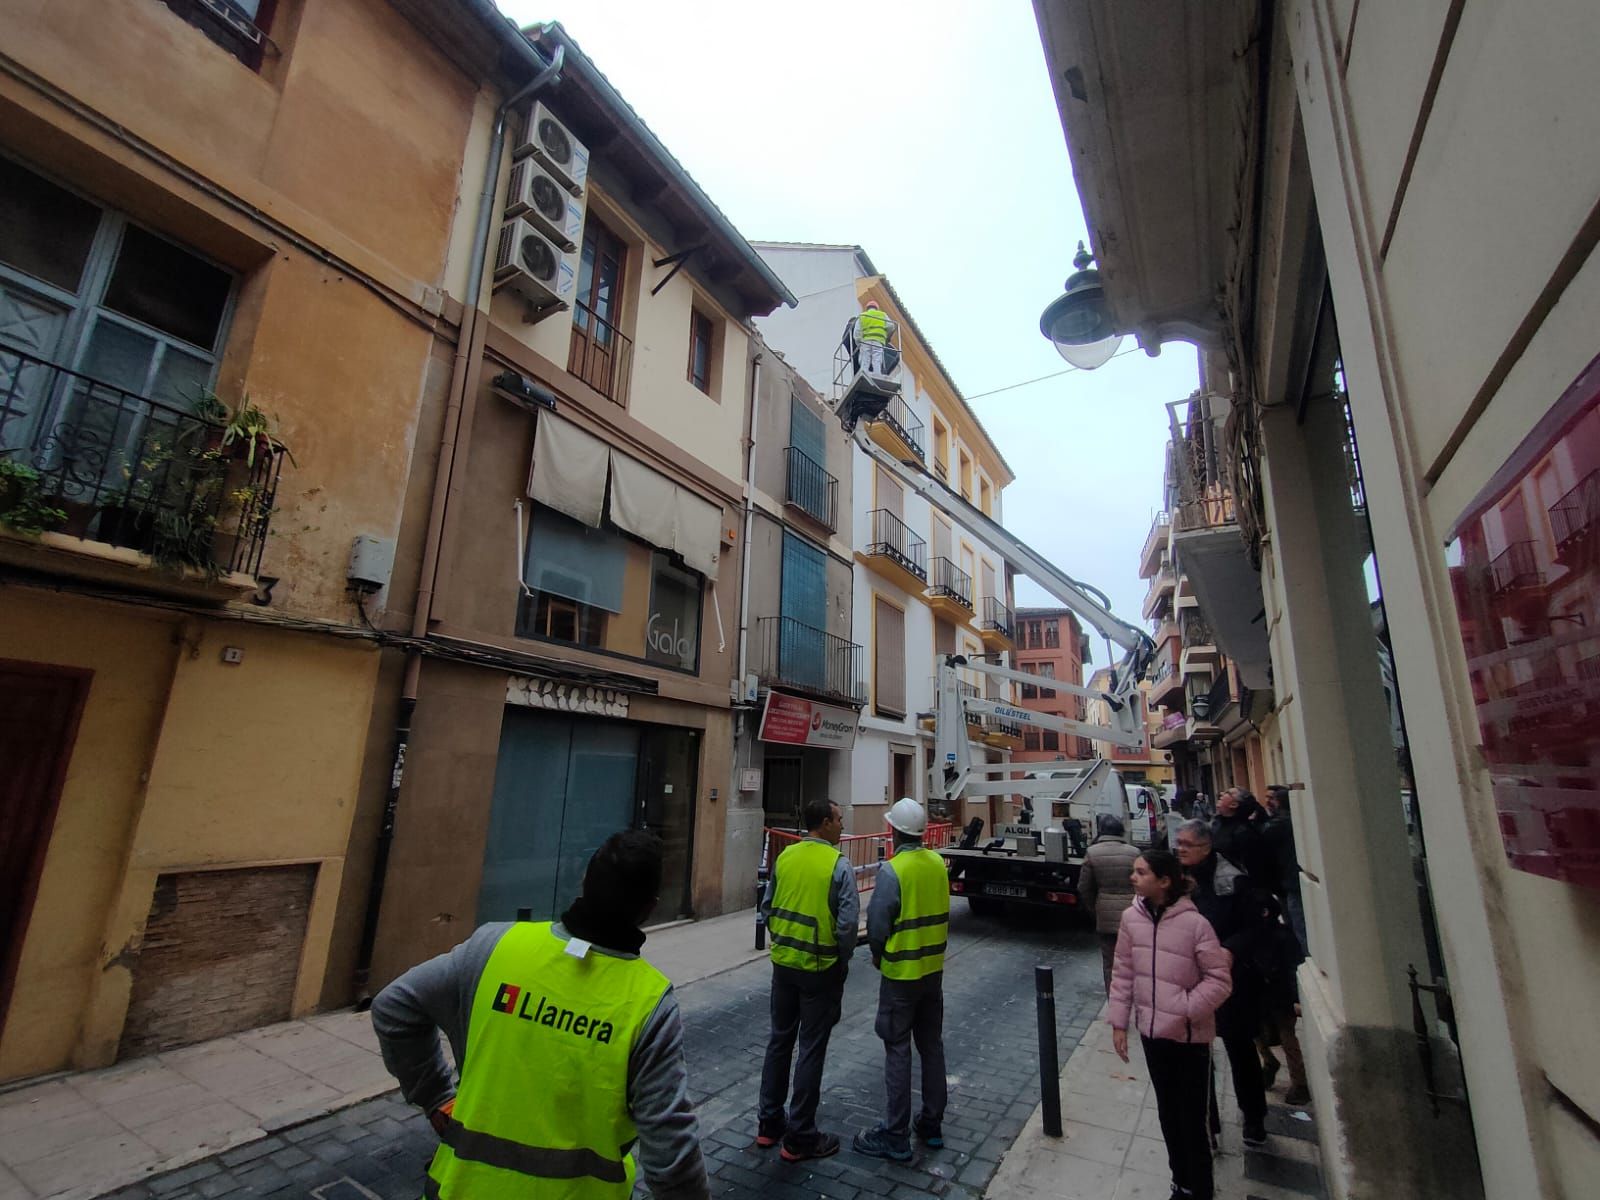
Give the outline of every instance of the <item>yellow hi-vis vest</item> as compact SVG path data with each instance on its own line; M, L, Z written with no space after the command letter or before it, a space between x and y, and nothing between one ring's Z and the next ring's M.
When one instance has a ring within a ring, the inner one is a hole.
M884 977L896 980L917 980L943 970L949 919L949 877L944 859L933 850L923 849L901 851L894 855L890 863L900 887L900 911L885 945L880 968Z
M429 1168L423 1194L431 1200L627 1200L633 1189L636 1169L630 1151L637 1134L626 1103L629 1059L634 1042L670 985L666 977L642 959L622 959L591 949L581 959L567 952L569 946L544 922L514 924L495 945L479 981L472 1006L460 1087L442 1142Z
M823 841L807 839L790 845L780 853L774 865L775 879L771 909L767 921L772 963L810 972L822 972L834 966L838 957L836 930L830 903L831 881L841 854L836 847Z
M881 344L887 344L890 320L882 311L869 309L861 312L857 320L857 339L862 342Z

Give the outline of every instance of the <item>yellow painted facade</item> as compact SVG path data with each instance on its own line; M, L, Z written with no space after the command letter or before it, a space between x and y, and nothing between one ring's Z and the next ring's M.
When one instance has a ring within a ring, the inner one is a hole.
M285 465L258 583L238 576L226 588L171 576L133 551L49 536L50 550L0 531L0 570L33 572L0 588L0 660L92 673L0 1033L0 1080L115 1061L156 883L163 875L314 863L315 880L293 977L291 1012L310 1012L322 997L379 663L346 592L346 565L354 535L398 536L425 397L441 388L433 357L442 280L476 90L422 34L382 0L283 0L275 10L272 53L253 71L161 3L0 0L6 59L0 66L0 155L222 266L235 277L212 387L231 404L247 396L271 415L295 462ZM242 662L223 663L224 645L242 650Z

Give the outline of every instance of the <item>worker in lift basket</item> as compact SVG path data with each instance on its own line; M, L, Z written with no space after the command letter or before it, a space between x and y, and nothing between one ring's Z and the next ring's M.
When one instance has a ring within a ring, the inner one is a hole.
M453 950L407 971L377 995L370 1010L384 1060L408 1101L423 1108L441 1140L423 1187L429 1200L503 1200L548 1197L628 1200L635 1187L635 1158L656 1200L708 1200L710 1191L688 1089L680 1014L668 979L638 955L646 936L640 928L657 903L662 875L662 843L651 833L627 830L608 837L588 863L580 896L558 922L487 923ZM462 1072L457 1085L438 1042L442 1029Z
M867 917L868 939L874 965L882 971L875 1031L885 1045L886 1116L876 1127L857 1133L852 1147L861 1154L903 1162L912 1159L910 1140L912 1132L928 1147L940 1148L947 1093L942 1027L943 1014L942 983L949 917L949 886L947 868L941 855L922 846L928 818L921 804L904 797L891 807L886 819L892 831L893 855L878 872ZM913 1123L911 1109L911 1052L913 1040L921 1063L921 1110Z
M890 343L892 333L897 324L883 312L876 300L868 300L863 311L854 319L846 333L847 341L853 339L855 343L857 366L859 370L882 375L892 368Z

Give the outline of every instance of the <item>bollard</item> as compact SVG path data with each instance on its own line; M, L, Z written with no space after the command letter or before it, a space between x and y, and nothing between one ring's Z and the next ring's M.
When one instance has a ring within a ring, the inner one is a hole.
M767 869L764 865L758 869L758 878L756 884L755 929L754 950L761 951L766 949L767 931L765 919L762 907L766 883Z
M1035 978L1038 1027L1043 1131L1046 1136L1058 1138L1063 1135L1059 1087L1059 1070L1056 1040L1056 1019L1053 986L1053 968L1046 966L1035 966Z

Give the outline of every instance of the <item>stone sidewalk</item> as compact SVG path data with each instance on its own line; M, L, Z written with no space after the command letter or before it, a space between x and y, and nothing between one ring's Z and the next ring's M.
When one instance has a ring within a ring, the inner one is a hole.
M0 1092L0 1200L85 1200L149 1176L169 1171L354 1105L394 1089L366 1015L344 1010L254 1030L93 1071L59 1075ZM676 923L651 930L645 956L679 985L726 972L763 955L753 949L754 913L750 910L704 921Z
M1111 1032L1102 1012L1073 1053L1061 1074L1062 1138L1044 1136L1041 1111L1037 1107L999 1166L984 1195L992 1200L1169 1200L1171 1183L1154 1100L1137 1038L1130 1039L1130 1063L1123 1063L1112 1050ZM1268 1145L1260 1150L1245 1149L1224 1055L1218 1043L1213 1049L1223 1130L1213 1169L1218 1200L1325 1200L1314 1121L1309 1110L1289 1108L1281 1102L1288 1083L1282 1072L1269 1096Z

